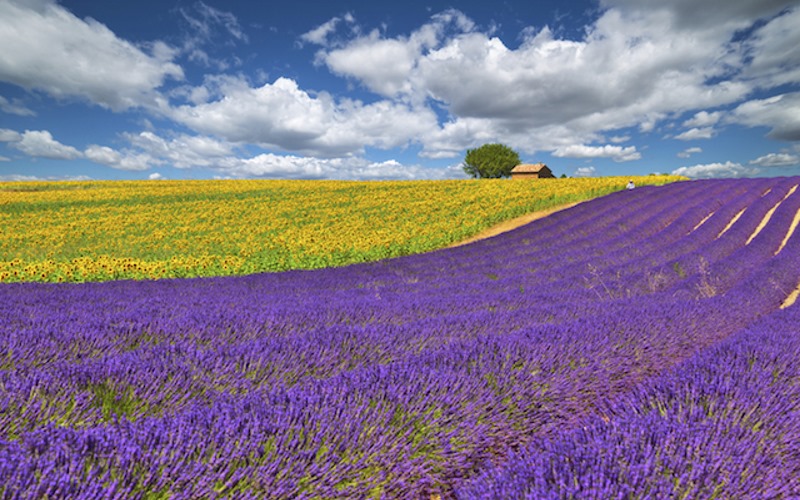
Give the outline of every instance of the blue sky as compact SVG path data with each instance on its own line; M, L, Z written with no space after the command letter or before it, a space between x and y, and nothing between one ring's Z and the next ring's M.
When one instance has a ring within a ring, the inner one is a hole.
M557 175L590 176L678 173L695 178L800 175L800 1L775 0L638 0L453 2L297 1L290 2L141 0L136 2L75 0L0 0L0 180L254 178L396 179L464 178L461 162L467 149L498 141L514 148L525 162L545 162Z

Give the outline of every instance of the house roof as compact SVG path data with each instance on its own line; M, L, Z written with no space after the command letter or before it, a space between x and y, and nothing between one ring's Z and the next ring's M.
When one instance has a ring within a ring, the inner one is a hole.
M540 172L543 168L547 168L545 164L541 163L537 163L535 164L520 164L514 167L511 171L513 173L536 173Z

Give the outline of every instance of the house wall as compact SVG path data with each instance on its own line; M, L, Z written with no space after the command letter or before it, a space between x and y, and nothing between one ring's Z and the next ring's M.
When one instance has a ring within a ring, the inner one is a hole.
M551 170L547 167L543 167L540 171L539 176L541 178L553 178L554 176Z
M550 169L546 166L542 166L538 172L527 171L517 172L511 172L511 179L526 179L549 178L555 178L555 176Z

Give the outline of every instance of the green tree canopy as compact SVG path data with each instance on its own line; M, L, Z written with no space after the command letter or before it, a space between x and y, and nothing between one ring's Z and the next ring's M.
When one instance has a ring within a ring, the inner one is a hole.
M466 155L463 168L465 172L474 178L498 178L510 176L512 169L520 163L520 158L518 153L512 149L502 144L492 143L494 144L487 144L475 149L468 149Z

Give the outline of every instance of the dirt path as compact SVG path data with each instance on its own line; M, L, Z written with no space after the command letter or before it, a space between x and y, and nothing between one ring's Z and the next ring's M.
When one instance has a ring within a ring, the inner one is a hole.
M512 219L503 222L487 229L465 240L450 245L446 248L452 248L467 244L494 236L514 229L531 222L548 216L554 213L571 207L580 203L580 202L557 206L550 209L534 212ZM800 296L800 284L797 289L791 292L780 307L782 309L793 305ZM800 211L798 211L784 240L776 254L782 249L786 242L800 223ZM725 229L717 236L718 238L730 228L742 214L745 210L741 210L731 221ZM706 221L714 212L711 213L693 229L696 229ZM760 231L760 227L756 232Z
M794 185L790 190L783 199L774 205L765 215L759 225L751 235L745 244L745 245L749 245L751 241L755 238L766 225L769 221L773 214L782 203L791 195L798 189L798 185Z
M448 248L456 247L491 237L511 230L539 219L546 217L556 212L578 205L580 202L573 203L562 205L545 210L529 213L519 217L502 222L483 231L465 240L449 245Z
M733 226L733 225L743 214L747 209L748 208L744 208L734 216L723 230L718 234L716 238L718 239Z
M795 216L788 232L781 245L776 253L776 254L781 251L793 233L800 223L800 210L795 215ZM782 304L781 309L788 307L794 304L800 296L800 284L798 284L797 288L790 293Z
M780 309L784 309L794 304L800 295L800 284L798 287L788 295L784 302L781 304Z

